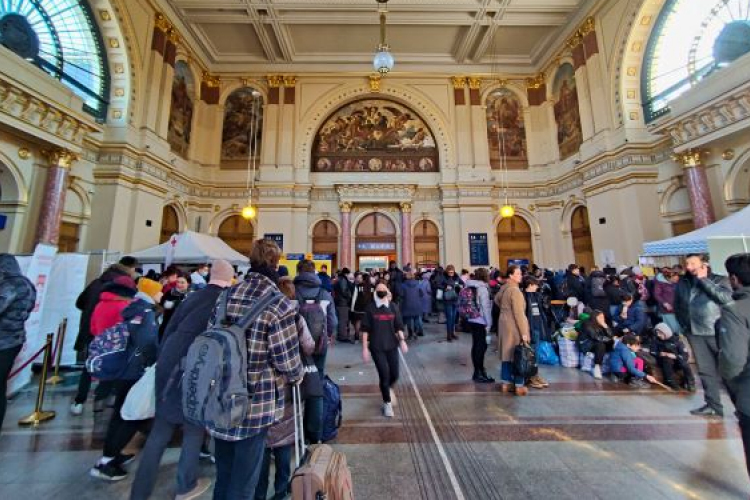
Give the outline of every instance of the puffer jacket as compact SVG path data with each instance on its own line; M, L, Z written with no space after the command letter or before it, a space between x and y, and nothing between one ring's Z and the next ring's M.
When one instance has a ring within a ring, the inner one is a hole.
M111 291L102 292L99 303L97 304L91 317L91 334L94 336L100 336L105 330L123 321L122 312L131 302L132 298L135 294L135 289L129 296Z
M158 350L158 326L156 316L156 305L152 298L139 291L134 300L122 312L123 321L127 323L131 339L135 347L141 352L140 362L131 362L121 380L138 380L142 375L145 367L152 365L157 360Z
M124 266L118 264L114 264L104 271L101 276L90 283L78 297L76 301L76 306L81 312L81 317L79 326L79 330L74 347L76 351L81 351L86 352L89 344L93 338L90 328L92 315L95 308L99 301L100 296L105 286L120 276L130 276L130 270Z
M726 382L734 404L740 414L750 417L750 285L736 290L733 296L733 302L725 306L722 310L722 317L720 322L719 339L720 352L719 357L719 371Z
M424 293L420 288L419 283L413 279L409 279L404 281L401 286L402 300L401 308L403 317L420 317L422 314L422 297Z
M690 274L683 276L678 283L675 292L675 313L683 333L702 336L712 336L717 334L717 323L721 316L721 307L728 304L732 301L732 291L728 278L711 273L704 279L698 279Z
M321 302L327 301L326 314L326 330L329 338L333 336L337 329L338 321L334 303L330 293L322 288L321 282L318 276L314 273L300 273L295 277L294 282L298 301L303 300L315 300L319 297Z
M25 323L35 306L36 300L36 289L30 280L21 274L20 267L15 257L9 254L0 254L0 350L15 348L25 343L26 338Z

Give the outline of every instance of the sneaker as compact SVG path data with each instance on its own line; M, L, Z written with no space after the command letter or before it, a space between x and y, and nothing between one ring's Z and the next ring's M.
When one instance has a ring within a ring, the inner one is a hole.
M107 481L113 482L122 480L127 477L127 472L112 461L106 464L96 464L90 471L90 476Z
M385 417L390 418L394 417L394 413L393 408L391 403L384 403L382 408L383 414Z
M529 387L536 389L544 389L544 385L540 383L540 382L533 378L532 378L527 381L526 385Z
M196 483L196 485L193 489L188 492L182 494L178 494L175 496L175 500L191 500L195 499L199 497L208 490L211 485L211 480L204 478L199 478Z
M120 453L110 462L120 466L125 466L131 464L135 459L135 454L124 454Z
M711 418L714 417L723 418L723 412L718 411L706 404L702 407L691 411L691 415Z
M650 385L642 380L637 379L633 379L629 384L631 388L636 389L646 389L650 387Z
M75 403L72 403L70 409L70 413L75 416L80 416L83 412L83 404L77 403L73 402Z
M592 374L594 378L600 380L602 379L602 375L601 366L599 365L594 365L593 371Z

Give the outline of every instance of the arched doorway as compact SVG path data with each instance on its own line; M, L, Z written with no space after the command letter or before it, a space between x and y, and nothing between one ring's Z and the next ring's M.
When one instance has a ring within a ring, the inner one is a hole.
M163 208L162 219L162 223L159 244L169 241L172 235L179 232L179 218L177 212L173 206L168 205Z
M332 262L331 266L333 270L337 269L338 235L338 228L332 221L326 220L322 220L317 223L313 229L313 233L312 250L313 254L327 254L332 256Z
M573 212L571 219L571 233L575 258L575 263L585 268L588 273L594 265L594 253L589 220L589 216L587 208L583 206L579 206Z
M373 213L364 217L356 227L356 262L359 270L388 268L388 260L397 260L397 247L396 228L393 222L386 215L379 213Z
M221 224L218 231L218 237L239 253L248 256L252 248L254 240L254 229L251 223L238 215L233 215L224 220Z
M436 266L440 262L439 233L438 227L432 222L426 219L418 222L413 232L414 246L414 256L417 269Z
M519 216L513 216L513 217L501 219L497 227L497 237L499 257L499 267L502 269L507 269L509 260L526 260L530 263L533 263L532 233L530 225L526 220Z

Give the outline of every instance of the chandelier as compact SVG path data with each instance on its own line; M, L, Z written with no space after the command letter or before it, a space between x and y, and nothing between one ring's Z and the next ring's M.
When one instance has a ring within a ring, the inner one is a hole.
M252 91L251 119L248 136L248 160L246 188L248 193L248 200L246 205L241 212L241 216L246 220L251 220L255 218L257 214L257 209L253 205L252 199L256 174L256 165L258 149L257 133L259 126L261 99L261 94L256 90Z
M389 52L390 48L386 41L386 22L387 4L388 0L376 0L379 5L378 9L380 16L380 42L377 48L373 61L373 65L374 69L383 76L393 69L395 62L393 55Z

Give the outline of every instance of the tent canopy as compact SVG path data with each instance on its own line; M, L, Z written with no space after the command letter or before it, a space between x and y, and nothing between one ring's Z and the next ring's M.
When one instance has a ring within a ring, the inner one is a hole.
M235 265L247 264L249 259L233 249L222 240L217 237L191 231L174 234L169 241L154 247L130 254L144 264L165 263L174 246L171 262L177 264L196 264L207 263L216 259L224 259Z
M677 256L695 253L709 253L708 238L717 237L737 237L750 235L750 205L741 210L723 219L703 228L676 237L644 244L644 256Z

